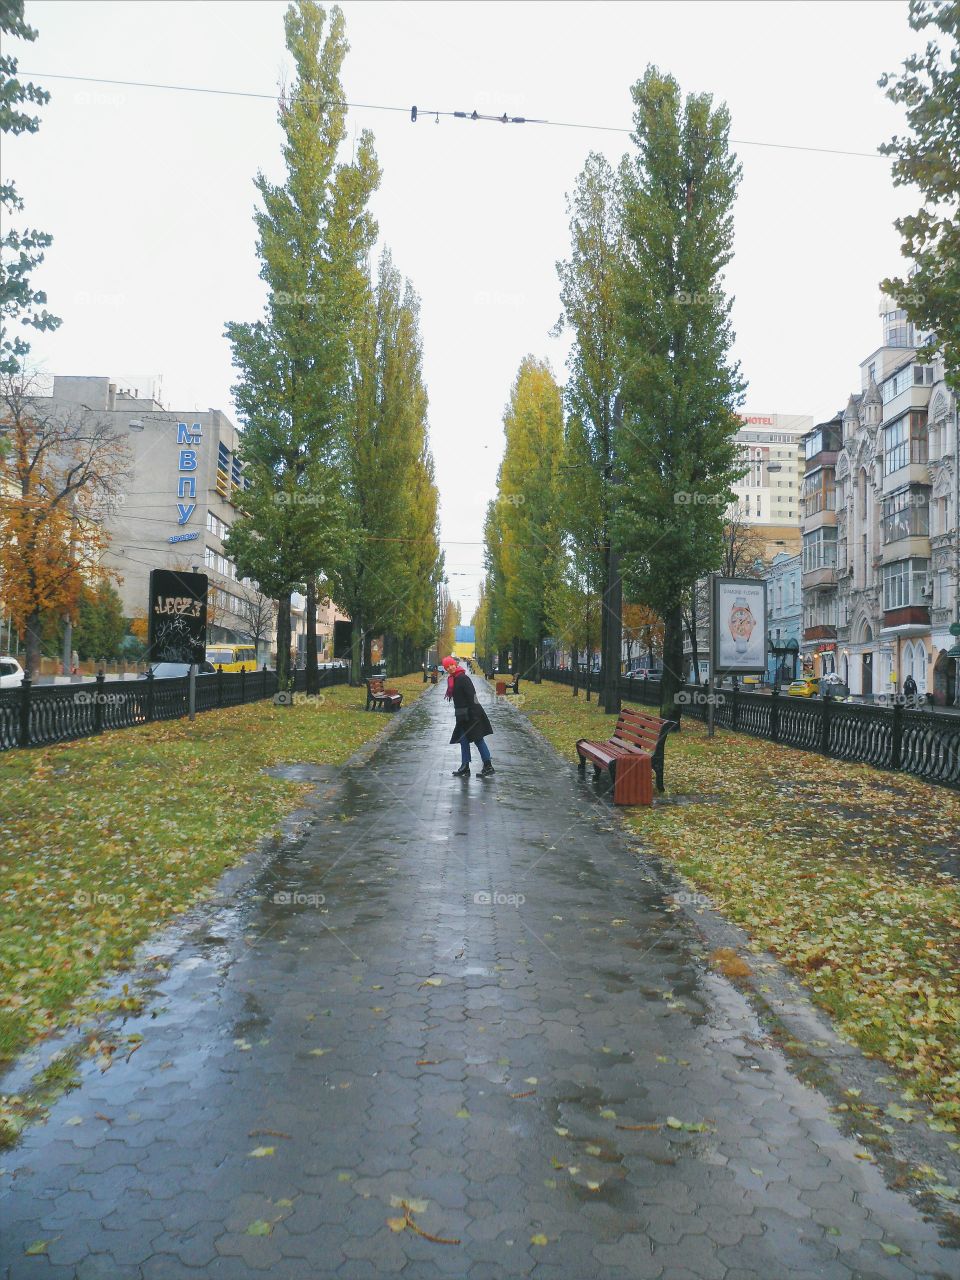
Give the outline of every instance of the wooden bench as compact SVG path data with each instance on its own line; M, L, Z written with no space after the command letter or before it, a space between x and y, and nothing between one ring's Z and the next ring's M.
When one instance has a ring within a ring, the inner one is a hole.
M366 680L367 698L365 710L377 709L381 710L388 706L391 710L397 709L401 706L403 697L402 693L395 689L385 689L383 678L374 678Z
M613 737L603 742L580 739L576 744L580 770L584 771L588 759L593 764L595 779L605 767L609 771L614 787L614 803L623 805L652 804L652 774L656 776L657 790L663 792L664 747L667 736L678 723L640 712L624 710L619 715Z

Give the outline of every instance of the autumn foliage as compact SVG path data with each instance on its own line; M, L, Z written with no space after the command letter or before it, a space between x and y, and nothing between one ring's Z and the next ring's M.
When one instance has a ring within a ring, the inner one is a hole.
M0 548L0 597L18 629L26 635L27 665L32 675L39 669L43 614L75 616L82 587L106 576L100 564L106 543L101 519L110 503L118 498L118 488L127 467L126 447L107 425L79 405L73 414L50 409L30 377L18 373L0 379Z

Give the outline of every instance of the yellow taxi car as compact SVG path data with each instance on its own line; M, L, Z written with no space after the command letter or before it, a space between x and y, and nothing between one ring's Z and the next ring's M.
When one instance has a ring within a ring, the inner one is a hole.
M805 677L800 679L792 681L789 686L787 692L789 696L802 697L809 698L819 696L819 686L820 682L818 677Z
M225 673L245 671L250 672L257 670L257 656L255 644L232 644L222 643L210 646L206 650L206 661L212 664L215 669L222 669Z

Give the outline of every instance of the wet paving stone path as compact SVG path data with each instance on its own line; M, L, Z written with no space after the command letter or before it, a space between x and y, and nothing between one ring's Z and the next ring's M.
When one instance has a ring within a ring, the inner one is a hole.
M702 964L692 924L672 910L654 874L629 850L609 812L512 710L493 706L495 779L453 779L458 754L448 744L452 715L438 687L409 709L372 756L319 785L307 832L234 898L215 900L169 956L169 968L144 1014L124 1027L145 1036L141 1049L102 1074L95 1063L2 1163L0 1276L88 1280L230 1280L402 1276L408 1280L486 1280L531 1275L540 1280L790 1280L892 1280L960 1276L960 1255L938 1243L937 1232L832 1123L828 1099L795 1079L781 1054L761 1040L756 1016L741 993Z

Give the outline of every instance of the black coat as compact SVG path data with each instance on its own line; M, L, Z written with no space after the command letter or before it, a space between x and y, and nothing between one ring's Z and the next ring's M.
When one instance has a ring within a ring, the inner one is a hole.
M464 673L457 676L454 681L452 698L456 719L456 723L450 740L451 744L459 744L464 736L472 744L492 734L493 730L485 711L477 699L476 690L468 674Z

